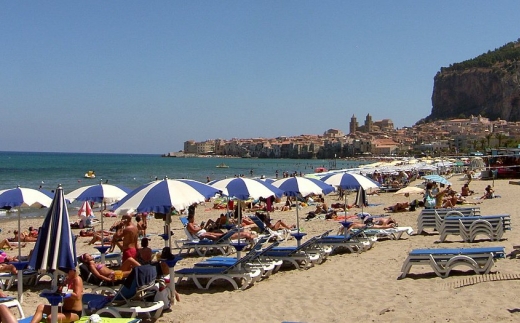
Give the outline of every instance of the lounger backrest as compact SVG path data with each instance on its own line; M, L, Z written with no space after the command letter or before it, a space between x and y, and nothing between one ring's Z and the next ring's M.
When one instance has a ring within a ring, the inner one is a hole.
M257 225L261 232L266 232L266 227L264 223L261 219L254 215L250 216L250 219Z
M238 229L234 228L232 229L231 229L219 238L220 239L215 240L216 245L217 244L221 243L228 242L233 235L238 232Z

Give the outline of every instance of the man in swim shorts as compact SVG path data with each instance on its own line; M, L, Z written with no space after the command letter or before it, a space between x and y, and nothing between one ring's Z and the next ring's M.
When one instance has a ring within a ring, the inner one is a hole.
M122 260L123 262L127 259L131 257L135 259L137 258L137 251L138 231L137 227L132 223L132 217L129 215L125 215L121 218L124 225L123 230L119 234L119 238L123 239L121 247L122 251Z

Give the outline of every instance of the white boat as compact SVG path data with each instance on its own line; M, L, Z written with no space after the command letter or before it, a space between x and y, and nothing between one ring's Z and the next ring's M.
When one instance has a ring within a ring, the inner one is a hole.
M218 165L217 164L216 168L229 168L229 166L223 163L222 163Z
M95 172L93 171L87 171L89 172L85 173L84 177L86 178L90 178L92 179L96 177L95 174Z

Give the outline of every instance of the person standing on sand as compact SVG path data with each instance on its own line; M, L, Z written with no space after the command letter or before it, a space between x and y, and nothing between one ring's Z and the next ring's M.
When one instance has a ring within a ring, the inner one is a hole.
M116 241L122 239L122 243L120 247L122 251L122 260L123 262L127 259L131 257L135 259L137 258L138 229L132 222L132 217L129 215L125 215L121 218L124 225L123 230L115 234Z

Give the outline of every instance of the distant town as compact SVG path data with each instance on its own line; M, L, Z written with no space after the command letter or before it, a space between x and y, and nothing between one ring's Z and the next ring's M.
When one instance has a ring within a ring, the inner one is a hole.
M487 118L480 116L459 119L441 120L429 123L418 123L411 127L395 128L392 120L388 119L373 121L369 113L361 126L354 114L351 118L348 135L337 129L330 129L319 135L280 136L275 138L226 139L212 139L200 142L189 140L185 142L183 151L165 153L163 157L210 156L220 156L250 158L263 158L324 159L369 156L408 156L427 155L434 156L457 155L467 155L475 152L498 147L518 147L518 138L520 138L520 122L510 122L503 120L491 121Z

